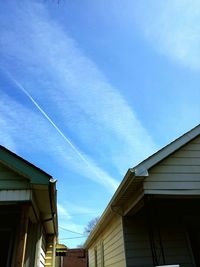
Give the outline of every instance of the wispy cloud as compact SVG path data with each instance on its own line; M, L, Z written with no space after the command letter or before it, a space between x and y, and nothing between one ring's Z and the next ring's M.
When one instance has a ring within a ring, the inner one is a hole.
M83 176L105 186L111 192L116 189L118 182L116 181L104 171L95 164L88 156L84 156L87 162L85 167L81 159L61 138L57 138L57 134L54 130L54 127L46 121L43 117L20 104L3 93L0 93L0 129L1 143L15 152L24 150L35 151L36 147L38 152L42 150L50 155L54 154L54 159L59 158L60 163L70 168L79 173Z
M59 218L65 220L65 221L71 219L72 218L68 211L62 204L58 203L57 202L58 214Z
M67 245L68 247L70 244L70 247L74 248L78 245L76 244L83 244L86 238L86 235L82 234L84 233L84 227L86 226L77 223L77 224L70 221L62 220L64 221L59 221L59 226L60 224L59 231L59 243L63 243Z
M69 242L73 248L77 245L77 241L81 244L83 243L86 238L86 234L84 234L84 230L87 223L87 221L86 220L85 224L80 224L80 217L81 217L85 214L91 214L92 213L94 217L94 210L93 212L90 208L84 207L86 206L82 207L80 205L76 205L73 203L68 202L64 201L62 204L58 203L57 207L58 205L59 236L59 242L64 243L68 246ZM78 220L73 218L79 218L77 223L73 222L76 221Z
M119 183L108 174L110 172L124 174L126 169L142 159L155 149L155 145L145 128L138 119L133 109L119 92L106 78L95 63L81 50L76 42L68 35L66 31L49 16L44 4L25 2L20 7L16 5L12 6L12 11L8 17L4 16L4 24L0 25L1 34L0 49L2 58L1 63L12 75L41 108L56 125L65 136L74 144L76 148L90 164L83 164L80 158L68 148L69 156L63 148L63 142L57 142L54 134L53 143L48 148L53 146L68 163L68 167L73 169L85 176L103 185L109 190L113 191ZM47 124L43 119L39 126L36 122L37 128L44 128ZM5 22L14 18L15 23L9 23L5 29ZM38 135L39 130L31 134ZM10 136L15 140L12 132ZM49 134L46 134L47 140Z
M71 221L67 221L67 223L66 220L62 222L60 222L60 231L64 236L64 237L68 238L72 237L73 238L77 236L81 237L82 234L83 238L86 238L83 233L84 233L84 228L85 226L80 224L76 224Z
M2 92L0 92L0 121L1 137L3 137L3 141L1 138L1 143L11 149L15 151L19 150L19 143L22 150L26 147L33 150L34 145L39 146L36 148L40 149L40 142L42 141L42 137L46 135L50 131L49 126L44 123L43 119L32 111L18 103ZM49 134L49 138L43 140L47 146L49 141L51 141L51 134ZM34 144L30 145L34 139ZM32 127L35 122L35 127ZM29 144L27 147L27 142Z
M81 206L80 203L78 204L67 201L64 201L64 205L66 209L71 213L69 214L76 215L82 215L87 214L91 215L96 216L98 215L96 210L95 209L84 206Z
M16 146L16 142L13 139L9 134L9 131L10 127L9 122L6 117L1 116L0 119L0 134L1 144L4 145L2 144L6 145L6 147L14 152L18 151L17 150Z
M187 0L174 0L158 1L160 0L146 1L141 0L135 6L135 11L132 9L138 25L142 30L146 37L151 43L157 51L169 57L176 62L178 62L193 69L200 70L200 60L199 62L200 53L200 1L198 0L191 1Z
M80 162L80 160L86 165L85 167L85 171L86 169L90 172L95 175L95 177L98 177L103 185L108 186L112 188L111 190L116 189L118 185L117 181L116 181L108 175L97 166L84 156L83 155L72 143L66 136L57 126L48 115L38 104L27 91L15 78L10 75L10 73L7 73L8 76L15 84L28 98L36 107L40 112L54 128L57 132L64 140L78 157ZM96 182L96 178L94 179Z

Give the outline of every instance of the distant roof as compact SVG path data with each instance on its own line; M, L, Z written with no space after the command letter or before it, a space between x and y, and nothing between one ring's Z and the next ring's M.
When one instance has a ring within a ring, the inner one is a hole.
M66 252L68 250L67 246L66 246L63 244L56 244L56 251L59 252Z

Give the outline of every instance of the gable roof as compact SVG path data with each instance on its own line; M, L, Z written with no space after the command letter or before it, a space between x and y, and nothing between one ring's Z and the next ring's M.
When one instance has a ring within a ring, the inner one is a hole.
M195 127L181 136L170 143L149 157L143 161L133 168L131 170L134 172L135 176L146 176L147 174L148 169L149 169L154 166L167 157L188 143L199 135L200 135L200 124Z
M195 138L200 135L200 124L195 127L181 136L170 143L146 159L134 167L129 169L125 175L122 181L102 215L99 221L92 232L90 234L84 245L87 249L91 243L101 230L105 227L106 223L113 215L114 208L121 203L127 201L127 197L124 196L137 188L138 183L144 180L145 177L148 177L148 170L156 165L161 161L188 143Z
M0 146L0 163L15 172L29 181L33 185L32 188L34 191L34 198L36 199L37 205L47 233L53 233L58 234L57 202L56 181L53 177L41 169L1 145Z
M52 176L47 173L31 163L4 147L5 146L0 145L0 162L26 178L29 179L31 183L36 184L42 184L46 185L48 184L50 179L52 179Z

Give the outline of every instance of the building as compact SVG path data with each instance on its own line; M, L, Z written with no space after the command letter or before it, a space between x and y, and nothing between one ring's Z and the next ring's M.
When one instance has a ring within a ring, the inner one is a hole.
M75 249L68 249L66 256L63 257L63 267L87 267L87 253L85 249L81 248L77 248Z
M66 255L68 250L67 246L66 246L63 244L56 244L56 262L55 267L63 267L63 259Z
M78 248L70 249L65 246L66 245L61 244L57 244L56 249L56 267L87 267L88 265L88 261L87 252L86 250L82 248Z
M56 188L56 182L51 176L32 164L0 145L0 214L1 218L0 223L0 249L1 253L0 258L0 266L5 267L40 267L44 266L53 267L55 266L55 246L58 232L57 217Z
M86 241L85 246L89 254L89 267L101 267L105 266L114 267L142 267L166 265L177 265L184 267L200 266L200 190L200 125L197 126L133 168L129 169L120 185L107 207L96 226Z

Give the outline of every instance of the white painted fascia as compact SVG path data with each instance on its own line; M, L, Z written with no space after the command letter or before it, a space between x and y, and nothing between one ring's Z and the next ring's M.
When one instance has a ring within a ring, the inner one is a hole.
M143 172L145 175L146 169L147 171L151 168L174 152L180 148L185 145L193 139L200 135L200 124L194 128L178 138L155 153L143 161L133 168L135 171L135 176L143 176Z

